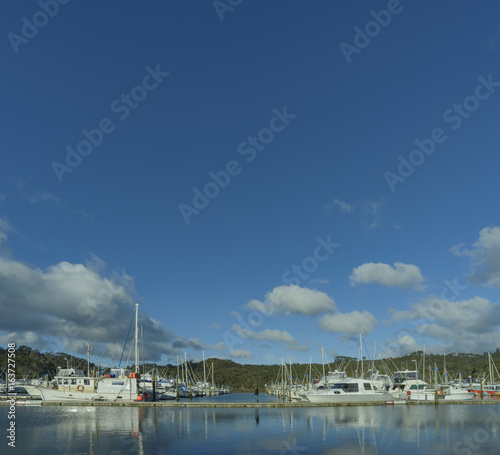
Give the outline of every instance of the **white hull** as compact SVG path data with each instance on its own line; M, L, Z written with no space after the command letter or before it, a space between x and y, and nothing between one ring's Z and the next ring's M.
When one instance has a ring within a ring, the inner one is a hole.
M438 394L438 401L465 401L470 400L474 397L474 393L465 391L449 394ZM435 401L435 392L430 392L428 393L413 393L408 396L406 394L400 394L399 399L408 399L409 396L409 401Z
M137 388L137 383L136 379L128 378L105 378L99 380L97 386L97 391L92 386L84 387L80 386L84 390L79 390L74 387L68 388L64 391L64 387L58 388L53 388L41 386L35 387L43 401L93 401L97 400L130 402L135 401L149 401ZM139 395L142 399L138 400ZM151 396L148 394L150 400Z
M121 392L119 393L101 393L93 392L89 393L83 392L67 392L54 389L48 389L44 387L38 387L39 394L44 401L93 401L97 400L99 401L103 400L108 401L126 401L128 402L137 401L137 393L132 393Z
M393 399L389 394L383 393L348 393L344 394L322 393L315 394L309 394L304 397L313 403L359 403L382 402L389 401Z

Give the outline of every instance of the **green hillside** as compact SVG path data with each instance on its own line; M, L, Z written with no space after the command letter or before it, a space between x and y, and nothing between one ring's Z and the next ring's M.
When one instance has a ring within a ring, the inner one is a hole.
M214 383L232 386L234 391L251 391L257 386L261 388L265 385L281 379L281 365L261 365L241 364L228 360L214 358L206 360L204 373L203 363L188 362L187 368L183 370L182 366L149 364L141 365L141 372L153 369L163 377L173 377L178 373L181 378L189 378L193 380L203 380L205 374L208 382L212 381L212 364ZM26 346L19 346L16 350L16 378L40 378L48 374L51 379L59 367L65 368L68 366L87 370L87 359L75 357L64 353L41 353ZM488 354L451 353L445 356L430 354L425 355L425 377L429 379L430 371L437 365L440 375L443 375L445 361L448 374L453 380L461 372L464 380L471 376L475 378L488 376ZM423 352L415 352L406 356L390 359L376 360L373 367L382 373L391 374L398 369L415 369L415 362L422 377L423 369ZM324 366L325 371L336 369L345 369L349 376L355 376L361 373L361 363L354 358L339 356L334 362ZM323 364L291 364L293 379L302 382L312 369L312 378L319 379L323 373ZM0 347L0 372L4 380L7 369L7 350ZM496 366L500 366L500 349L491 355ZM364 360L363 369L366 373L373 365L369 360ZM97 365L91 362L90 371L97 370ZM287 376L291 366L287 364ZM129 369L134 365L128 365Z

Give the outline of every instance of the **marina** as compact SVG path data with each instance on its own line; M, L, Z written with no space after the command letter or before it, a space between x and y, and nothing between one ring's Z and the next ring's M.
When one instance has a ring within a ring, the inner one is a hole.
M470 443L476 450L471 453L496 453L499 441L500 407L495 405L499 401L486 399L469 404L454 404L450 406L417 405L387 406L357 406L308 405L304 403L252 402L253 394L234 394L232 400L244 400L238 403L152 403L112 405L108 403L80 404L66 402L17 407L16 418L18 422L16 448L22 455L57 453L61 454L138 453L214 454L253 453L350 453L381 454L468 453ZM3 421L7 408L0 406L0 420Z

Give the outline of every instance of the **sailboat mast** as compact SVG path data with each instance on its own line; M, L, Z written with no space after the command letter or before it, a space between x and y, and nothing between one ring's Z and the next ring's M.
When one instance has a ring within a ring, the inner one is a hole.
M492 365L492 359L490 351L489 353L488 351L489 369L489 382L490 384L494 384L493 370Z
M360 332L360 351L361 369L361 378L365 377L364 376L363 361L363 352L362 339L362 335Z
M204 396L206 396L206 375L205 362L204 351L202 351L203 355L203 363L204 379L204 383L203 387L204 391Z
M138 339L138 310L139 304L135 303L136 310L135 331L135 372L139 374L139 360Z
M322 348L322 355L323 371L323 379L325 379L325 372L324 357L324 351L322 346L321 350Z
M425 345L424 343L423 354L423 365L422 369L423 371L423 376L422 381L425 382Z

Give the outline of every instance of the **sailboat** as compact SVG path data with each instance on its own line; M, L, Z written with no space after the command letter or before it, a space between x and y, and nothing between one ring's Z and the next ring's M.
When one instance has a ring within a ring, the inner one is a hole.
M494 369L499 377L500 376L496 367L493 361L491 354L488 351L489 371L489 375L488 377L489 383L485 384L481 382L477 384L471 384L469 390L469 391L481 396L481 393L483 396L500 397L500 384L494 382Z

